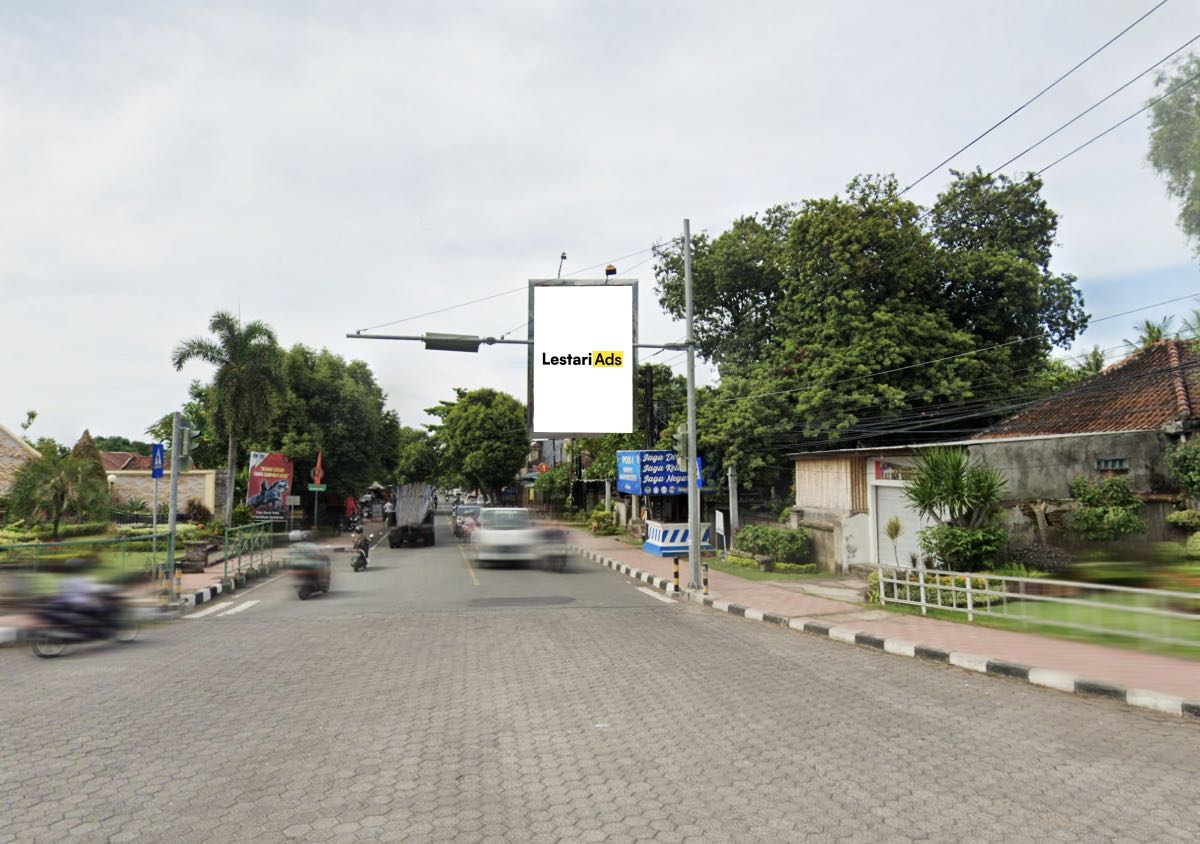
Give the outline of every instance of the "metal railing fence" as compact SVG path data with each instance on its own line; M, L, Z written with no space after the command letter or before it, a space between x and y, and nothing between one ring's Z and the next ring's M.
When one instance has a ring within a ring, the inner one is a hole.
M54 591L54 577L79 574L111 582L126 582L146 576L158 577L170 534L163 531L156 534L45 542L37 541L0 545L0 607L21 603L30 597Z
M965 614L969 622L978 616L1020 623L1023 628L1036 627L1078 631L1200 649L1200 593L1127 587L1061 580L878 565L880 603L918 607L923 616L934 610Z
M236 556L235 576L243 576L244 568L265 564L273 560L274 536L274 527L269 521L230 528L226 528L224 540L224 579L230 578L230 559Z

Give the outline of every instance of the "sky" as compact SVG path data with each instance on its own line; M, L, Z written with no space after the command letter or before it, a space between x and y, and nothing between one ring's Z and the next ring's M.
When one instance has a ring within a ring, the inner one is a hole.
M977 0L729 2L144 2L46 2L0 5L0 422L15 430L32 408L39 414L29 434L73 442L81 431L143 439L146 426L185 402L189 380L212 375L201 362L175 373L169 352L182 338L204 334L211 313L225 309L272 325L284 345L302 343L368 361L405 425L430 421L423 411L460 387L492 386L525 399L525 350L519 346L487 346L477 355L426 351L420 344L350 339L345 334L391 322L377 331L524 335L528 298L520 291L424 318L421 314L523 287L528 279L562 274L590 279L609 261L640 282L639 327L642 342L678 341L685 329L662 314L653 292L652 243L680 234L683 219L715 236L736 218L780 203L833 195L858 173L893 173L906 185L1000 119L1156 4L1157 0ZM1076 274L1094 324L1071 352L1118 346L1139 320L1189 312L1200 292L1200 265L1175 222L1177 208L1146 161L1148 116L1142 115L1046 173L1044 196L1061 217L1052 269ZM909 193L925 205L949 182L949 169L992 168L1200 33L1200 3L1171 0L1070 77ZM1147 76L1008 170L1038 169L1139 108L1155 91ZM1106 316L1179 297L1179 301L1110 320ZM657 356L684 371L678 353Z

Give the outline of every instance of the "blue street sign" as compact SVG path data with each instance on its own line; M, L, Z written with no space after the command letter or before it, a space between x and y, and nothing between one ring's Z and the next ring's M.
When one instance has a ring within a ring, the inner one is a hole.
M617 491L641 495L682 495L687 493L688 483L687 472L677 467L675 451L670 450L622 450L617 452ZM702 459L697 455L699 487L704 488Z
M151 456L152 462L152 478L162 478L164 474L165 454L165 446L160 443L152 444L152 452Z

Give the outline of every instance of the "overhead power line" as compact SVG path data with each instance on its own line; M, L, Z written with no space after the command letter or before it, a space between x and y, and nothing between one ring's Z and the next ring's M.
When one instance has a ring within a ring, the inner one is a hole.
M1200 73L1198 73L1177 84L1160 96L1148 102L1141 108L1111 126L1039 170L1034 175L1039 176L1048 170L1079 152L1141 114L1185 87L1194 83L1200 79Z
M903 195L918 185L930 176L1015 116L1052 89L1164 5L1168 0L1162 0L1154 6L1044 88L963 146L944 159L902 190L899 195Z
M988 175L995 174L1021 158L1058 134L1130 86L1135 82L1144 77L1195 42L1200 39L1200 34L1198 34L1164 57L1123 84L1034 143L996 167L992 168Z

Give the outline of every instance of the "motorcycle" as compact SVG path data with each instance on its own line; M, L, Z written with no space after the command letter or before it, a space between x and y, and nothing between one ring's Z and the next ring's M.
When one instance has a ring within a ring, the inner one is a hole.
M114 640L120 643L130 643L138 637L139 629L131 609L121 594L111 587L93 587L83 599L73 599L60 595L47 600L34 610L35 627L30 636L32 652L43 658L57 657L64 653L70 645L91 641Z
M289 565L296 577L298 597L302 600L306 600L318 593L329 592L331 580L331 564L328 556L315 545L294 546Z
M374 539L374 534L364 537L360 531L355 541L353 547L353 556L351 564L354 571L358 572L366 568L368 564L370 542Z

